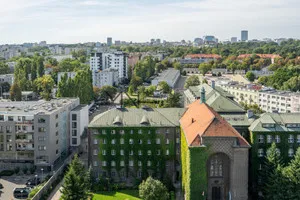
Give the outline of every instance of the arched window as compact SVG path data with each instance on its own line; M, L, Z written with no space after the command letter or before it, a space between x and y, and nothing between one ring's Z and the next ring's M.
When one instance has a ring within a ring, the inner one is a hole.
M223 162L220 156L216 155L215 155L211 158L210 165L210 176L215 177L222 177L223 175Z

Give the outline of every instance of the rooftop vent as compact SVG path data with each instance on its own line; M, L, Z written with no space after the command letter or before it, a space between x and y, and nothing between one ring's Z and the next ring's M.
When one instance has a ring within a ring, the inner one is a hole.
M145 125L150 123L148 118L144 115L142 118L142 121L141 119L140 124L144 124Z
M118 125L122 124L122 120L120 116L116 116L113 122L113 124Z

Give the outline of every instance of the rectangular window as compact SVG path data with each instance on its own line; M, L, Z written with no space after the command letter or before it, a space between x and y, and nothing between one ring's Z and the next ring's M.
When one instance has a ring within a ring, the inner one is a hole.
M142 162L140 161L138 161L138 166L141 167L142 166Z
M291 147L288 151L288 155L289 157L293 157L294 155L294 151Z
M288 138L288 143L294 143L294 135L292 135L290 134Z
M107 142L105 138L103 140L103 144L106 144Z
M157 150L157 155L160 155L161 154L160 150Z
M156 144L160 144L160 138L156 138Z
M93 155L97 156L98 154L98 150L96 149L93 150Z
M75 121L77 120L77 114L72 114L72 120Z
M98 139L94 139L94 143L95 145L98 144Z
M140 128L138 131L138 134L142 134L142 130Z
M263 157L264 155L264 150L262 149L258 149L258 157Z
M147 166L150 167L151 165L151 161L147 161Z
M38 148L39 151L45 151L46 150L46 146L42 145L39 145Z
M176 138L176 144L179 144L180 142L180 138Z
M147 144L151 144L151 140L149 138L147 141Z
M112 156L116 155L116 151L115 150L111 150L111 155L114 155Z
M134 166L134 161L130 160L129 162L129 166L132 167Z
M124 161L120 161L120 166L123 167L125 166L125 162Z
M124 130L120 130L120 134L124 134L126 132Z
M137 172L137 177L140 178L142 177L142 172L140 171Z
M0 115L0 121L4 121L4 115Z
M47 139L45 137L41 136L39 136L38 139L38 141L45 141Z
M169 139L167 138L166 140L166 144L169 144Z
M120 144L124 144L124 138L121 138L120 140Z
M280 141L280 137L281 136L277 135L275 137L275 143L280 143L281 139Z
M148 149L147 153L149 157L151 154L152 154L150 149L149 151Z
M272 139L272 135L267 135L267 143L272 143L273 137Z
M124 156L122 155L124 155L124 150L120 150L120 155Z
M116 140L115 142L115 139L112 139L111 142L111 144L115 144Z
M103 167L107 166L107 165L106 161L102 161L102 166L105 166Z
M38 123L45 123L47 121L43 118L38 118Z
M47 130L43 127L39 127L38 130L38 132L42 132L41 133L46 131Z
M138 142L140 144L142 144L143 143L141 139L139 139Z
M98 162L96 161L92 162L95 164L93 164L95 168L96 167L98 166Z
M77 136L77 130L72 130L72 136Z
M264 136L262 135L258 135L258 143L264 143Z
M77 138L72 138L72 143L73 145L77 145Z
M297 143L300 143L300 135L297 135Z
M133 153L133 150L130 150L129 152L129 156L130 154L132 157Z
M106 130L102 130L102 134L105 135L106 134Z
M77 128L77 122L72 122L72 128Z
M133 139L129 139L129 144L133 144L133 142L134 144Z
M117 132L115 130L111 130L111 134L115 134Z
M106 150L102 150L102 155L106 155Z
M169 149L166 150L166 155L169 155Z
M142 151L140 150L138 150L138 155L142 156L140 155L142 155Z

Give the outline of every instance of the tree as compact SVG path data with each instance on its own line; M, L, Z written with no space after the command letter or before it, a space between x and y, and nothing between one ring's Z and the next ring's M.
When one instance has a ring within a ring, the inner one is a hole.
M92 101L93 97L93 91L92 78L92 74L90 70L78 70L73 80L74 82L73 86L74 88L75 97L79 97L81 105L82 104L88 104Z
M6 63L2 62L0 62L0 74L6 74L10 73L10 69L8 65Z
M77 155L75 155L64 178L64 180L61 191L63 200L86 200L88 195L88 191L90 186L90 178L89 171L85 171L83 163L80 161Z
M44 76L37 78L34 82L34 84L38 90L38 91L45 100L49 101L51 99L52 95L52 90L54 86L54 81L50 75L44 75Z
M290 186L288 189L288 193L290 194L289 198L292 199L297 200L295 199L300 199L300 189L299 191L300 185L300 148L298 148L294 157L294 158L285 169L284 172L285 175L290 182L289 181L288 186Z
M282 173L282 161L280 155L280 153L277 148L275 143L272 143L271 147L268 149L266 154L262 172L261 173L261 177L260 177L263 181L263 187L262 185L263 193L264 195L267 200L280 199L282 191L278 188L282 187L282 182L283 178Z
M172 94L173 93L169 94L169 95L164 105L165 108L179 107L181 106L180 101L181 95L180 93L176 93Z
M290 90L296 92L300 90L300 76L293 76L295 77L291 77L288 81L284 82L284 84L282 88L284 90Z
M205 76L206 73L210 71L212 67L211 66L209 63L202 63L199 65L199 69L203 76Z
M93 95L95 100L99 99L100 95L100 88L96 87L93 87Z
M198 76L197 75L193 75L187 78L187 79L184 87L187 88L189 88L191 86L195 86L200 85L200 81Z
M152 177L148 177L145 182L145 179L139 186L139 196L144 200L168 200L169 198L169 194L167 188L158 180L153 179Z
M143 84L143 81L141 77L134 75L133 75L130 82L130 86L132 87L133 91L136 91L138 87L139 86Z
M249 71L248 71L245 76L246 76L247 79L252 82L255 80L255 74L253 72Z
M22 99L22 92L20 87L18 83L19 82L16 82L11 86L10 91L10 97L12 101L21 101Z
M116 88L112 86L103 86L101 89L100 87L99 96L101 99L105 99L105 101L108 101L109 99L113 99L116 95L118 91L117 88Z
M154 93L156 89L156 86L152 85L148 87L147 87L145 91L147 96L153 96Z
M162 92L166 94L171 92L171 88L170 87L167 83L168 82L162 81L160 82L159 82L158 86L158 90L162 90Z
M35 54L34 60L36 67L36 72L38 77L42 77L44 74L45 69L44 68L44 58L40 56L36 55Z

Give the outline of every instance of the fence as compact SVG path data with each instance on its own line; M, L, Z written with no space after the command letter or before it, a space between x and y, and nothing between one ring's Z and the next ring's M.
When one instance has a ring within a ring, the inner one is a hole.
M62 174L65 167L67 165L72 161L72 159L76 152L73 152L63 163L60 168L56 171L54 173L51 177L37 193L30 199L33 200L40 200L43 195L43 194L47 192L47 191L61 174Z

